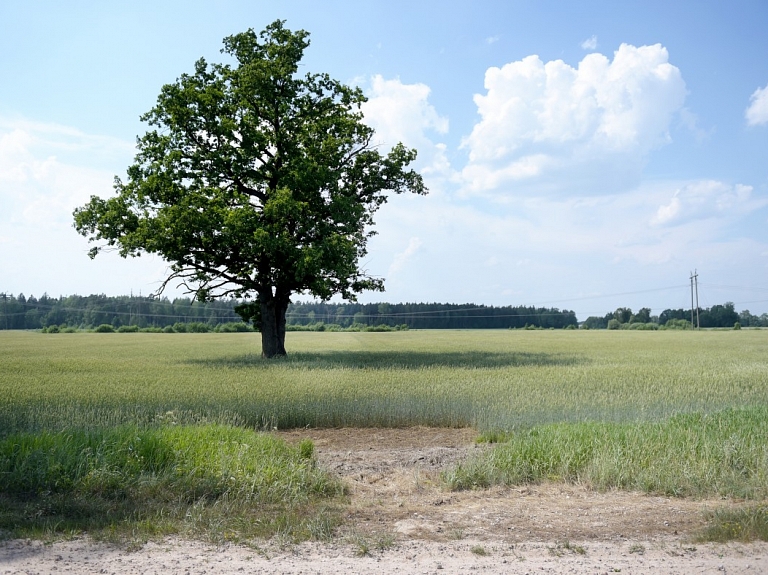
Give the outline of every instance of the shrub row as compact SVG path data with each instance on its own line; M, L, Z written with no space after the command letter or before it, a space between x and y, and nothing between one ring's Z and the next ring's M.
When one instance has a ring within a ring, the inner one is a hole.
M341 325L332 323L326 323L322 322L313 323L306 325L300 325L290 324L286 326L286 331L310 331L321 332L325 331L332 332L380 332L405 331L409 329L408 324L404 324L393 326L395 327L381 324L377 325L368 325L360 323L354 323L348 327L342 327Z
M219 324L215 326L206 323L198 322L191 322L187 323L179 322L171 326L167 326L163 328L157 327L149 327L141 328L136 325L124 325L117 328L110 324L102 324L96 327L92 330L71 327L66 324L54 325L41 329L42 333L47 333L51 334L60 333L75 333L79 331L92 331L96 333L136 333L140 332L145 333L207 333L211 332L220 333L226 333L254 331L252 327L242 322L232 322Z
M127 325L116 328L110 324L101 324L91 331L98 333L135 333L139 332L146 333L220 333L249 332L254 331L253 327L242 322L232 322L220 324L213 326L209 324L200 322L193 322L185 323L179 322L171 326L167 326L163 328L153 327L140 328L135 325ZM368 325L357 323L345 328L337 324L327 324L323 322L317 322L307 325L286 325L286 331L343 332L381 332L404 331L409 329L406 323L392 327L387 325ZM59 326L51 326L42 329L42 333L72 333L91 330L80 330L63 324Z

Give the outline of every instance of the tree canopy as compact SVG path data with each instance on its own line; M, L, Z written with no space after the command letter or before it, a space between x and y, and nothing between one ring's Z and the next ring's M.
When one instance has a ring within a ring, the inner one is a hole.
M163 87L154 108L141 118L154 128L138 139L136 160L127 170L127 181L115 178L115 196L107 199L95 197L74 212L75 228L91 241L101 242L89 252L92 258L104 247L117 249L123 257L157 253L171 264L171 272L160 289L176 280L201 301L221 297L252 298L253 303L241 306L240 314L260 325L263 354L268 357L285 354L285 314L292 294L303 293L325 300L336 294L352 301L362 290L383 290L383 279L369 276L359 265L372 231L373 213L386 201L387 193L427 193L421 175L407 168L417 153L398 143L385 155L372 145L373 130L364 123L360 105L366 101L361 89L348 87L324 74L298 75L298 66L309 43L307 31L290 31L278 20L257 35L253 30L225 38L222 52L234 58L235 64L208 64L203 58L196 62L194 71Z

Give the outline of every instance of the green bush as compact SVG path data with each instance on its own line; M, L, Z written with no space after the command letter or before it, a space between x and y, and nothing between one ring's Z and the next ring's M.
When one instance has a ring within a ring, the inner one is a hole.
M174 327L169 325L167 326L165 326L162 330L163 333L175 333Z
M640 322L636 322L629 325L629 330L658 330L659 326L656 324L651 322L645 323Z
M378 325L368 326L365 331L372 332L387 332L394 331L394 328L384 324L380 324Z
M669 319L665 324L663 328L665 329L688 330L692 329L692 325L690 321L683 319Z
M136 325L122 325L124 326L120 326L117 330L118 333L138 333L140 328Z
M246 332L250 331L250 327L246 323L242 322L229 322L220 324L214 330L221 333Z
M616 319L614 318L608 321L607 328L609 330L617 330L621 329L621 325L623 325Z
M93 330L97 333L114 333L115 331L114 327L110 324L102 324L97 327Z

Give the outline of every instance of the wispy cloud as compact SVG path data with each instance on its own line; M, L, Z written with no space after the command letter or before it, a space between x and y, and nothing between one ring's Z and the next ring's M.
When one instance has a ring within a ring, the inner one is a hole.
M699 124L699 119L697 115L692 112L687 107L683 107L679 111L680 124L686 129L692 133L698 142L702 142L708 140L714 131L713 129L707 130L703 129Z
M595 50L598 45L597 35L592 35L591 37L583 41L580 45L582 49L587 50Z
M0 219L42 227L58 225L70 226L72 209L87 200L91 194L107 195L111 192L114 173L88 165L88 161L94 162L95 149L101 147L103 154L110 154L105 148L112 140L87 136L77 131L60 127L28 122L7 122L0 122L0 200L6 207ZM118 153L128 151L123 142L117 142Z
M745 112L745 116L748 125L753 126L768 124L768 84L766 87L757 89L750 98L750 104Z
M409 243L405 250L395 255L394 259L389 267L387 274L389 277L397 275L403 267L417 252L422 245L422 241L417 237L411 237Z
M741 184L730 185L720 181L710 180L702 180L686 184L675 190L673 196L666 202L660 205L650 223L655 226L680 225L695 220L702 220L717 219L721 222L749 213L767 205L768 201L752 197L753 187Z
M72 210L86 203L91 195L106 197L112 193L113 177L127 166L134 151L134 144L119 139L84 133L69 127L17 119L0 118L0 244L0 269L9 291L56 291L60 293L92 293L88 290L120 294L132 288L143 289L149 294L167 274L167 264L152 257L126 261L114 253L107 253L92 262L87 256L88 244L72 227Z
M72 127L54 123L45 123L22 118L12 118L0 116L0 134L6 135L10 133L18 134L25 139L25 145L37 150L45 148L49 152L55 154L78 154L87 155L90 164L96 155L97 159L112 158L119 156L130 158L135 150L135 143L109 136L89 134Z
M768 244L762 234L743 227L744 219L753 215L768 217L768 207L749 186L710 180L655 182L613 195L557 197L516 197L510 204L494 205L492 209L480 202L464 203L445 195L414 198L398 197L382 208L371 252L377 252L379 264L373 275L386 275L389 298L408 300L410 289L422 289L435 301L464 301L509 302L509 291L513 286L516 303L546 302L557 297L573 297L582 291L611 293L630 290L620 286L632 285L633 291L674 284L682 268L705 267L712 276L726 277L745 264L760 274L768 262ZM418 230L418 237L404 250L401 238ZM382 250L395 255L388 261ZM629 297L623 305L634 305Z

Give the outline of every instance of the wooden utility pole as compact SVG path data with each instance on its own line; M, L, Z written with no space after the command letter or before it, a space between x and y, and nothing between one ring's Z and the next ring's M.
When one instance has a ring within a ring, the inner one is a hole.
M692 329L700 329L699 305L698 296L698 277L697 270L691 273L690 279L691 283L691 319ZM695 305L694 302L694 290L695 292ZM694 319L694 308L695 310L695 322Z
M693 278L694 280L693 272L691 272L690 280L691 284L691 321L692 329L696 328L695 327L694 318L694 289Z
M699 305L698 290L698 277L697 270L694 270L694 283L695 289L696 311L696 325L697 329L700 329Z

